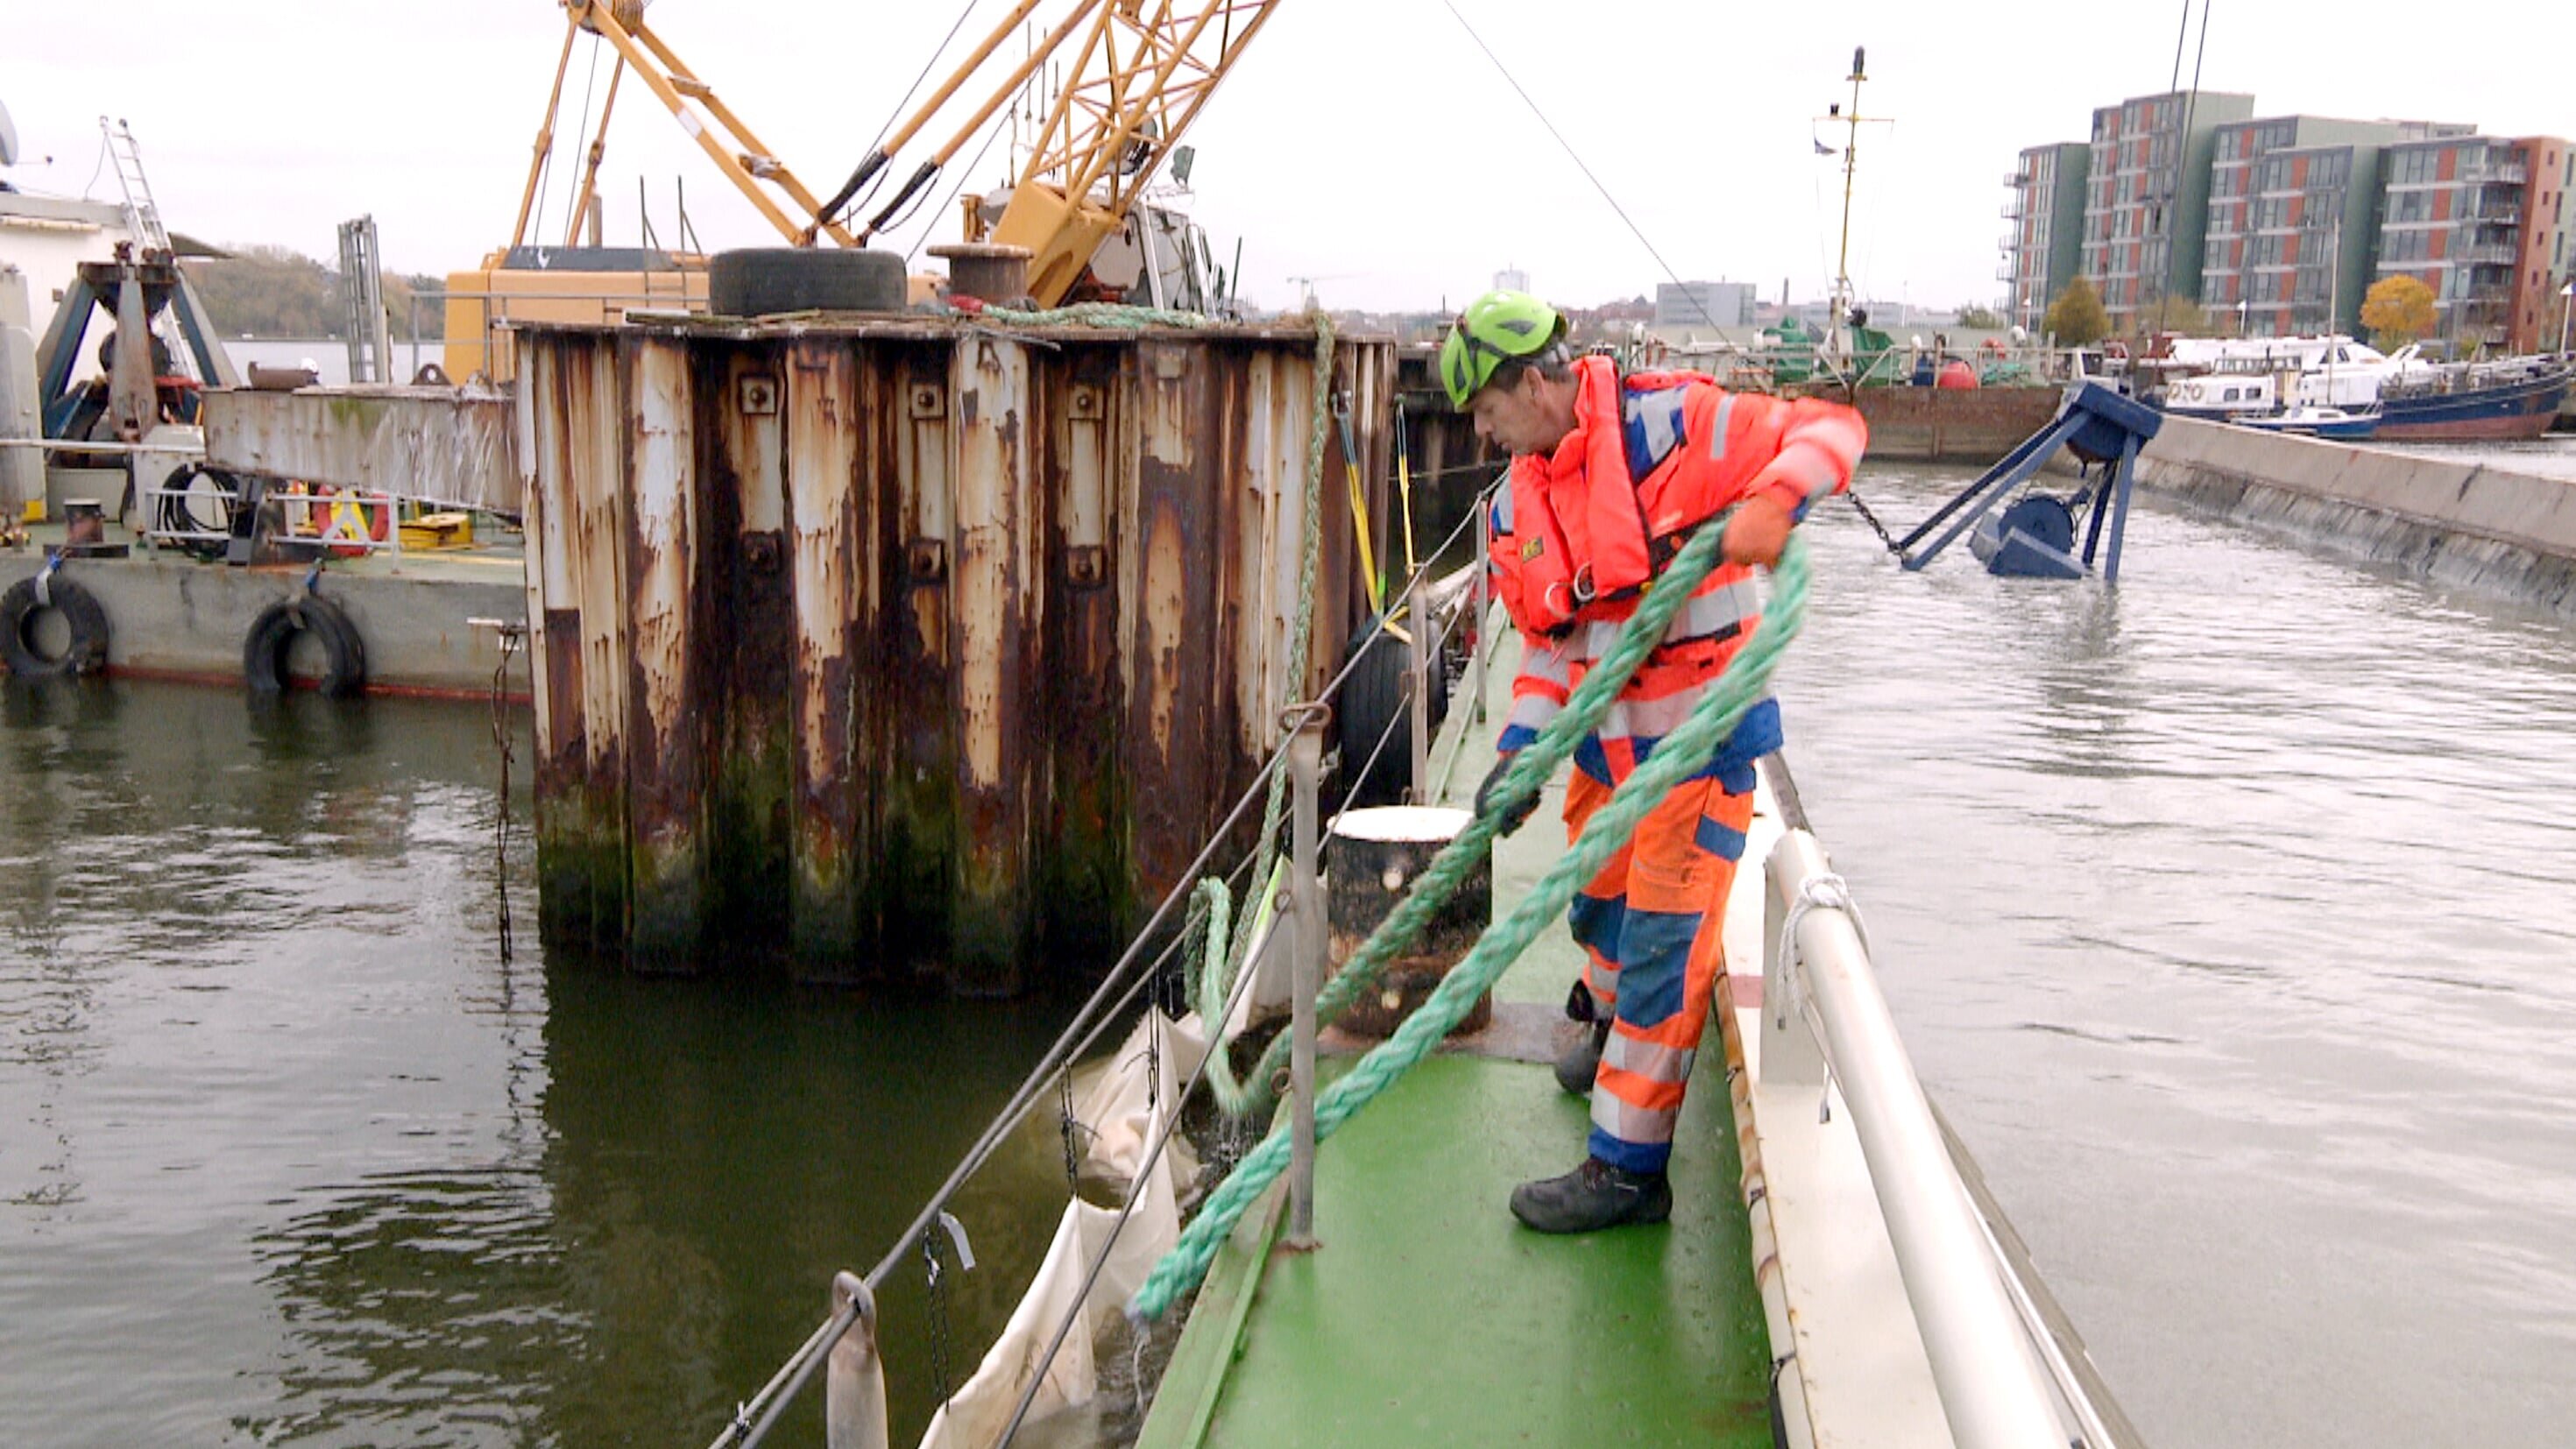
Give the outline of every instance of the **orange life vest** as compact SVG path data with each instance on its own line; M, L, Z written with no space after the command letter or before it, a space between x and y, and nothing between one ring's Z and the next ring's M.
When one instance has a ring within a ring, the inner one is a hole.
M1608 358L1594 356L1576 362L1576 427L1551 455L1518 456L1491 517L1494 587L1516 624L1532 635L1558 636L1585 619L1618 617L1695 527L1736 501L1778 451L1791 406L1776 397L1730 394L1704 374L1656 372L1620 375Z

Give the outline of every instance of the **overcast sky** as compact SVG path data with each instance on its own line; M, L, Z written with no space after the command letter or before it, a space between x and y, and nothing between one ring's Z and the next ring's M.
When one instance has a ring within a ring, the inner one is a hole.
M1896 121L1863 129L1850 269L1865 295L1946 304L1994 298L2005 176L2023 145L2085 137L2091 106L2164 90L2173 71L2180 6L1711 4L1693 0L1454 0L1676 272L1819 295L1833 271L1841 160L1817 155L1815 118L1842 99L1852 46L1869 47L1863 112ZM112 31L88 8L52 0L4 0L0 95L21 137L22 164L5 174L25 190L114 195L114 175L100 169L99 115L130 119L168 223L207 240L280 243L328 259L340 219L372 212L391 268L435 274L466 266L507 238L564 26L551 0L446 0L430 5L314 0L117 0ZM1665 273L1436 0L1279 0L1277 13L1188 137L1199 149L1193 209L1223 261L1241 238L1247 297L1290 305L1303 275L1332 306L1456 306L1513 264L1549 299L1581 306L1650 290ZM2486 3L2438 13L2352 4L2218 2L2212 8L2201 86L2255 93L2258 113L2470 120L2493 134L2576 134L2576 7L2563 0ZM818 193L830 190L864 151L965 1L659 0L648 22ZM602 172L611 243L635 240L639 175L667 240L677 176L707 246L768 244L773 234L632 80L621 94ZM584 37L568 84L563 130L577 125L592 39ZM952 239L955 216L942 210L896 238ZM559 166L546 214L559 241L569 164ZM1008 0L980 0L966 34L990 27ZM978 185L1003 179L1004 145L975 170Z

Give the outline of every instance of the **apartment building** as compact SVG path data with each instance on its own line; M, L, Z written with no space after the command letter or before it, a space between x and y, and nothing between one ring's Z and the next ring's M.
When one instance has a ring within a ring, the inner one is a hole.
M2452 352L2553 350L2570 316L2564 289L2576 273L2576 148L2560 137L2485 137L2469 125L2412 121L2359 121L2299 115L2256 118L2248 94L2173 92L2095 109L2089 144L2026 148L2010 176L2000 279L2012 319L2029 327L2075 274L2092 280L2117 331L2132 332L2169 297L2200 303L2214 323L2256 336L2363 330L2358 316L2369 286L2386 276L2413 275L2434 290L2437 340ZM2071 271L2060 252L2071 229L2078 239ZM2069 196L2082 197L2080 216L2069 222Z
M2095 284L2116 331L2131 331L2166 298L2180 296L2197 302L2215 138L2219 127L2252 119L2254 99L2249 93L2172 93L2131 99L2093 112L2079 267Z
M2465 135L2424 139L2388 148L2375 276L2412 275L2434 291L2437 336L2458 353L2484 347L2521 353L2555 347L2560 301L2556 294L2569 269L2566 191L2576 172L2567 141L2552 137L2511 138Z
M2245 336L2279 336L2357 331L2360 306L2371 282L2384 148L2408 139L2468 129L2402 122L2364 122L2298 115L2245 121L2220 127L2213 146L2208 221L2202 249L2200 299L2215 320L2229 321Z
M2012 322L2036 334L2048 306L2078 273L2082 255L2082 236L2091 146L2081 141L2031 147L2022 151L2015 171L2005 179L2013 194L2002 212L2008 226L2001 244L2002 260L1997 276L2007 287L2004 311Z

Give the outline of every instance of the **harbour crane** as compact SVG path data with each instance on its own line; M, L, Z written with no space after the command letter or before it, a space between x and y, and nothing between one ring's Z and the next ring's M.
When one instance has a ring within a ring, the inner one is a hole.
M584 229L597 233L596 180L619 87L630 69L791 248L860 248L913 213L920 197L976 136L1062 54L1073 58L996 212L980 196L967 203L967 239L1028 249L1030 295L1041 305L1056 305L1081 289L1103 242L1127 229L1143 192L1170 163L1187 164L1180 140L1277 0L1078 0L993 81L985 73L1046 0L1017 0L919 107L874 147L836 192L821 201L644 19L644 0L561 0L567 30L508 247L450 280L449 372L505 375L508 362L486 346L491 327L505 317L607 321L634 306L692 309L707 304L705 258L687 254L582 255ZM534 231L574 48L583 33L594 35L618 57L577 178L559 256L545 256ZM972 106L862 225L847 215L898 156L955 106ZM1139 248L1151 262L1158 248L1148 235Z

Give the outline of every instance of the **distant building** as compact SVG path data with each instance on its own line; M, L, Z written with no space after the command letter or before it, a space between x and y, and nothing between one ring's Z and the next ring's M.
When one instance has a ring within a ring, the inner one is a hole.
M2013 194L2003 213L2009 225L2002 243L2003 260L1997 276L2007 286L2003 310L2010 321L2036 334L2048 305L2078 273L2082 257L2082 232L2091 147L2085 142L2071 142L2027 148L2021 152L2017 169L2005 179Z
M1753 284L1721 281L1702 281L1682 284L1660 283L1656 289L1653 324L1658 329L1678 329L1752 326L1754 321L1756 298Z
M2434 290L2437 336L2458 353L2484 347L2523 353L2555 347L2560 301L2556 294L2570 270L2567 189L2576 182L2576 158L2567 141L2556 137L2508 138L2453 134L2388 147L2375 273L2379 277L2411 275Z
M1521 292L1527 292L1529 288L1528 274L1524 271L1512 268L1507 268L1493 274L1492 284L1494 289Z
M2289 116L2246 121L2219 127L2213 149L2207 225L2202 249L2200 299L2215 321L2231 322L2246 336L2287 336L2358 331L2361 302L2370 282L2381 184L2381 149L2432 129L2419 124Z
M2094 284L2117 332L2136 331L2142 317L2169 296L2197 299L2212 155L2217 128L2253 117L2251 94L2176 92L2132 99L2093 112L2080 269Z

